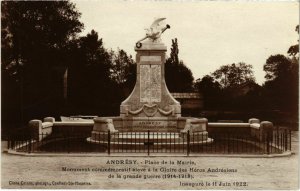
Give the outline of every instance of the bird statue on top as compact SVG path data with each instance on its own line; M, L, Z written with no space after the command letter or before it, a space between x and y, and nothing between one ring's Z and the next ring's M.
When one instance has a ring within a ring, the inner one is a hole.
M142 47L142 43L141 42L146 39L150 39L153 42L158 42L162 39L160 39L162 33L166 30L170 28L170 25L162 26L161 22L167 18L158 18L154 20L154 21L148 29L144 29L146 30L146 36L137 42L136 45L137 48L141 48Z

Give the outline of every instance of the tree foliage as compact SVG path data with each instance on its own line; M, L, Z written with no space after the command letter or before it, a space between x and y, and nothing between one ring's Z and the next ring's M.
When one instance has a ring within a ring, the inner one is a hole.
M2 102L8 103L17 102L19 105L12 109L7 103L7 111L13 111L6 114L15 121L19 120L17 116L20 113L28 116L22 116L20 121L25 121L29 118L47 115L52 112L57 110L58 105L61 103L62 97L62 75L66 67L66 62L68 55L66 50L69 44L83 28L83 24L79 20L80 14L73 3L66 1L51 1L46 2L38 1L3 1L1 4L1 25L2 23L1 33L2 37L1 42L2 46L1 48L2 54L1 61L3 78L1 83L5 86L9 84L12 88L7 89L8 91L2 99Z
M99 38L98 33L93 30L86 35L88 36L80 37L70 50L69 71L69 90L68 103L69 113L74 114L82 113L96 115L117 115L119 111L119 106L124 97L130 93L134 85L136 76L135 65L131 55L128 55L123 49L118 49L117 52L110 50L109 52L103 45L103 40Z
M211 109L215 108L219 106L221 99L222 90L221 92L221 86L213 77L209 75L205 75L202 79L197 79L195 83L195 88L198 92L202 94L204 98L204 107L207 109Z
M299 54L299 45L294 45L289 48L288 52L291 57L287 57L279 54L275 55L271 55L267 60L264 66L264 70L266 73L265 77L266 81L264 85L266 91L266 95L271 99L268 99L270 108L275 109L285 110L291 111L298 114L299 94L299 57L296 55ZM299 24L296 27L296 32L299 33Z
M297 45L292 45L288 50L288 54L291 56L296 56L299 52L299 43L296 44ZM297 25L295 30L299 35L299 25ZM297 41L299 42L299 40ZM298 58L299 60L299 57Z
M111 50L110 54L111 56L112 65L111 70L111 78L119 84L125 84L128 79L130 75L135 75L132 73L136 72L131 70L135 68L131 66L135 63L134 62L131 55L129 57L127 54L124 50L120 49L118 49L116 54L115 52Z
M69 98L72 104L79 107L88 106L92 105L88 101L93 100L97 97L101 99L105 93L98 92L98 88L105 90L104 86L106 85L105 82L109 84L110 62L110 56L106 50L103 46L102 38L99 40L98 33L93 30L85 36L78 39L78 41L74 44L70 50L69 64L68 69L69 67ZM97 101L93 103L97 105Z
M267 81L278 80L285 79L283 78L288 78L292 70L291 60L283 55L277 54L279 55L270 56L266 61L266 63L263 68L266 73L265 77Z
M69 40L75 37L77 33L81 31L83 24L78 20L81 14L76 9L74 4L67 1L54 1L50 2L32 1L28 2L22 1L6 1L1 2L2 16L1 20L2 26L2 52L5 56L2 59L3 67L10 71L11 74L16 76L19 75L19 67L28 65L29 68L45 69L49 66L49 62L53 62L52 65L57 64L62 64L59 56L52 57L53 54L57 54L68 44Z
M167 59L165 65L165 78L168 89L172 92L188 92L193 90L193 83L194 79L193 75L191 71L183 62L184 61L179 61L179 57L178 56L179 52L177 39L176 38L172 40L172 45L171 49L170 58Z
M269 98L270 103L269 106L274 109L291 110L295 111L298 107L298 101L299 79L298 81L299 75L299 66L298 61L289 58L282 55L271 55L267 60L265 66L264 64L264 69L266 73L266 81L264 87L266 90L266 94Z
M218 69L212 73L212 76L220 83L223 88L233 87L235 86L246 82L255 81L255 77L254 79L252 68L253 68L252 65L246 64L242 62L241 62L237 64L234 63L230 65L226 65L222 66Z
M218 94L221 88L220 84L216 81L215 81L213 77L209 75L205 75L202 79L197 79L195 83L195 88L199 89L202 92L206 94L211 95Z

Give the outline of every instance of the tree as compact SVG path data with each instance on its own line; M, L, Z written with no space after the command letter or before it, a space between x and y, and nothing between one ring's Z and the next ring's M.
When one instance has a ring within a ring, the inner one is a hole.
M186 67L186 65L182 62L184 61L179 61L179 57L178 56L179 52L177 39L175 38L176 39L172 40L172 45L171 49L170 58L167 59L165 65L165 78L168 89L172 92L186 92L193 91L193 84L194 78L192 73L190 69Z
M110 76L112 80L116 83L117 89L121 89L122 90L121 97L122 100L130 94L134 87L136 79L136 65L133 60L131 55L128 56L126 52L122 49L118 49L117 52L111 51L113 50L110 51L111 59L111 63L112 65L110 71Z
M291 56L296 56L299 52L299 43L296 44L296 45L291 46L288 50L288 54ZM298 34L299 32L299 25L297 25L295 30ZM299 56L298 59L299 61ZM299 42L299 40L297 41Z
M267 81L279 80L290 77L289 76L291 71L291 60L283 55L278 54L278 55L271 56L267 59L266 63L263 68L266 73L265 77Z
M253 75L252 66L253 65L246 64L242 62L241 62L237 64L234 63L230 65L226 65L222 66L214 72L212 74L213 77L220 83L223 88L233 87L240 84L247 82L253 81L254 83L255 79Z
M220 90L220 85L216 80L215 82L214 78L209 75L205 75L201 80L201 78L197 79L195 84L195 88L200 90L202 92L206 94L211 95L218 94Z
M112 87L112 81L110 78L111 60L111 56L108 51L104 48L103 44L103 40L99 38L98 33L93 30L85 36L79 38L69 51L70 52L69 61L68 59L69 64L68 95L68 106L73 113L98 114L104 114L99 112L103 111L107 111L108 104L114 100L116 94L110 95ZM103 108L103 110L99 110L99 108Z
M200 78L196 80L195 85L196 91L197 89L199 93L203 94L204 98L204 106L206 109L210 109L215 108L220 105L221 97L222 91L221 93L221 88L220 84L216 81L215 82L214 78L209 75L205 75L201 80Z
M269 109L272 109L288 111L295 115L295 118L298 118L299 80L299 57L296 57L299 52L299 45L294 45L289 48L288 53L291 56L289 57L279 54L275 55L271 55L266 61L264 65L264 70L266 73L265 77L266 81L263 85L264 90L266 99ZM296 28L296 32L300 33L299 32L299 24Z
M96 115L117 115L119 111L119 106L121 102L130 92L133 88L136 78L136 66L131 56L127 54L124 50L120 49L116 52L112 50L108 51L103 45L103 40L98 35L96 31L93 30L85 36L81 37L75 42L73 44L70 50L69 71L69 89L68 106L70 114L76 114L80 113Z
M2 83L6 87L10 82L16 89L11 89L1 101L8 103L19 103L19 106L15 108L13 113L14 121L26 121L35 117L39 117L57 112L62 99L62 75L65 69L66 61L67 57L66 50L69 44L83 28L83 24L79 20L80 14L76 9L74 4L67 1L51 1L46 2L38 1L3 1L1 4L2 17L1 18L2 27L1 31L2 37L1 41L2 45L1 49L2 51L2 73L4 77ZM19 120L17 112L28 116L21 116ZM18 96L13 96L17 93Z
M56 59L59 54L59 51L67 45L70 39L75 38L77 33L83 28L83 24L78 20L81 14L76 9L74 4L67 1L40 2L36 1L29 2L15 1L6 1L1 2L2 16L1 20L2 24L2 50L4 55L2 58L3 67L9 69L14 76L20 75L19 67L25 65L37 67L39 64L41 68L49 63L41 62L41 60L52 59L53 53ZM58 63L57 62L53 62L52 64ZM54 61L60 61L58 59Z
M230 86L227 84L229 84L228 79L230 67L230 65L223 65L225 66L221 66L219 69L212 73L212 76L217 80L219 80L219 84L220 83L222 87L226 87Z
M299 64L291 59L282 55L273 55L268 58L264 67L266 81L264 85L268 97L270 102L272 102L268 105L274 109L291 110L295 111L298 107L298 96L299 80L298 82L299 74Z
M121 84L125 84L128 79L129 75L133 75L133 71L131 71L132 67L130 66L134 64L134 62L131 55L129 57L127 54L124 50L120 49L119 48L116 54L112 49L110 53L111 55L112 62L111 73L111 77L116 83Z

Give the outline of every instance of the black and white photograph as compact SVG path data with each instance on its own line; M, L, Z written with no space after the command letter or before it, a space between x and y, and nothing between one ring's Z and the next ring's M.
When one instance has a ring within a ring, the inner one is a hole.
M125 190L299 190L299 135L299 1L262 1L146 0L67 0L63 1L1 1L1 189L80 189Z

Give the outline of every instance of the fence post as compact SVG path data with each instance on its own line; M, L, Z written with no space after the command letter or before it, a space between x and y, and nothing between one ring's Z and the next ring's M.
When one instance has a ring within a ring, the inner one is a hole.
M108 130L108 155L110 155L110 130Z
M30 134L29 141L29 148L28 153L30 153L32 149L32 140L31 142L32 138Z
M290 147L290 151L292 151L292 149L291 146L292 148L291 139L292 139L291 134L291 130L289 130L289 141Z
M14 149L15 144L15 140L14 139L12 140L11 141L10 149Z
M7 150L11 149L10 148L10 138L8 136L7 146Z
M190 152L190 132L188 129L187 136L187 156L189 156Z
M288 140L287 129L284 130L285 140L285 151L287 151L288 147Z
M229 155L230 152L230 135L228 131L227 136L227 151Z
M150 134L150 130L149 129L147 134L148 138L147 142L148 142L147 146L148 152L148 157L150 154L150 136L149 138Z
M267 135L267 154L270 154L270 133L268 130Z
M66 136L66 134L64 135L67 140L67 148L69 154L70 152L70 145L69 141L71 140L69 140L70 134L69 132Z
M279 136L279 126L277 126L276 130L277 128L277 136L276 134L277 141L277 145L280 146L280 142L278 141L280 141Z

